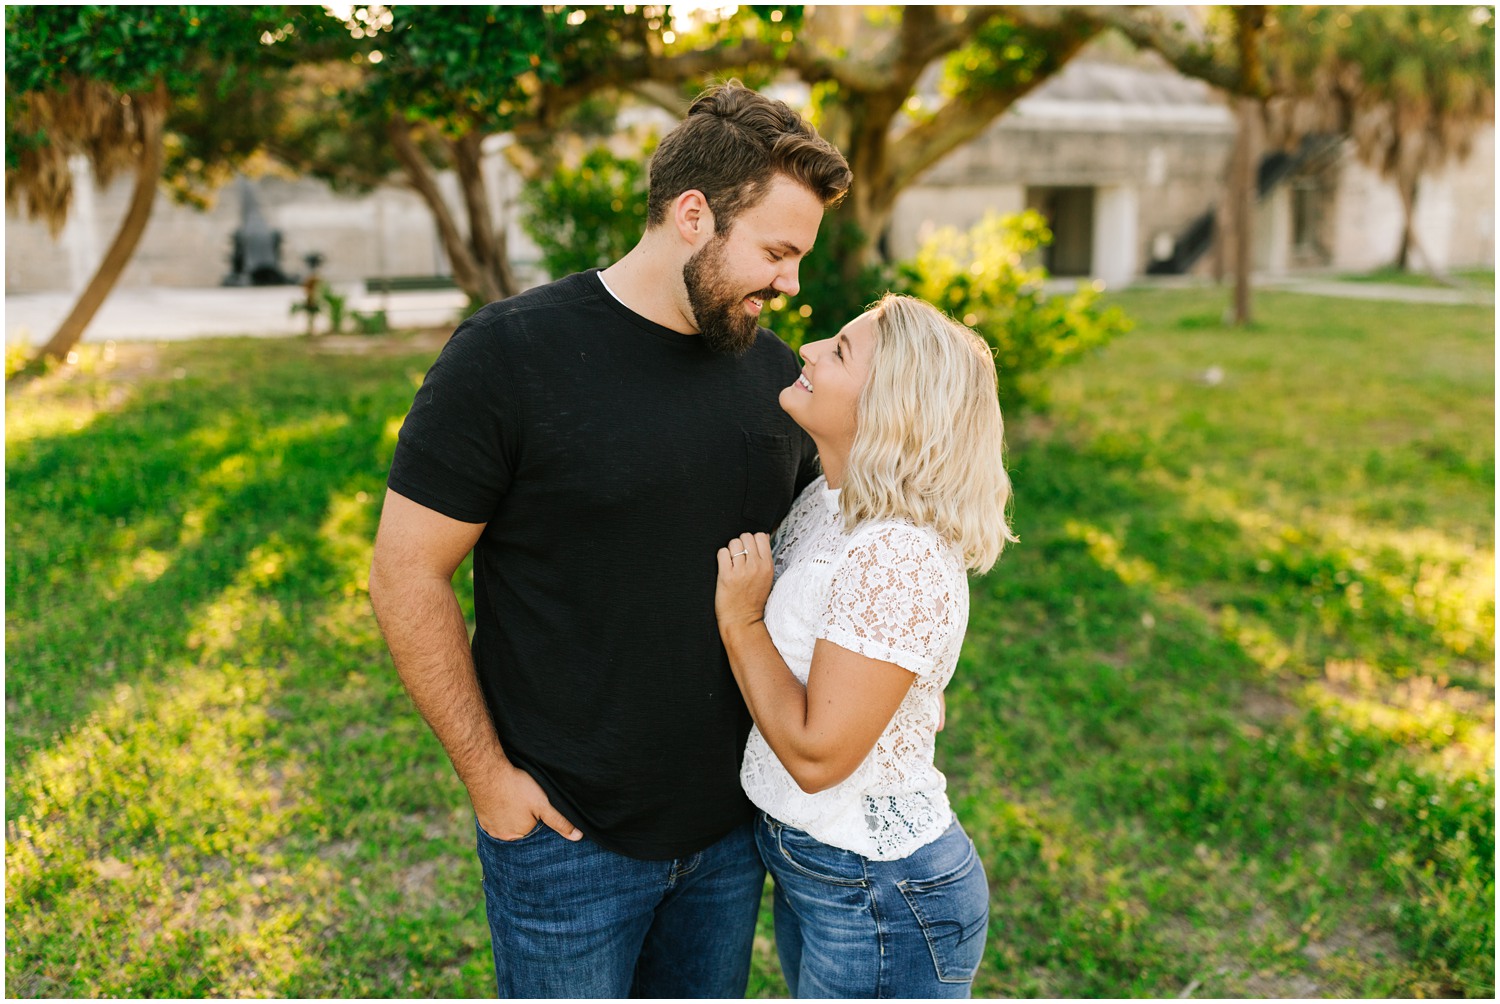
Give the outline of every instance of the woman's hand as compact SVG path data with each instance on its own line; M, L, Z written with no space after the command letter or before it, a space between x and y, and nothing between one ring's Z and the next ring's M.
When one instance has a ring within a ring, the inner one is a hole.
M774 572L769 535L744 533L717 552L718 568L715 608L721 631L729 628L752 625L762 620L766 601L772 586Z

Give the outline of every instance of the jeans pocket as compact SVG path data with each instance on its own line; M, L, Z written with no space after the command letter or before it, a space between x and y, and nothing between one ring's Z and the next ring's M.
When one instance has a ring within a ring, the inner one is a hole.
M519 838L508 840L493 836L486 831L476 818L475 822L477 832L484 841L494 845L507 846L513 846L536 837L546 825L538 819L532 829Z
M929 947L938 981L948 983L967 983L973 979L983 953L988 924L988 888L982 864L970 842L968 854L958 866L945 874L925 880L907 879L896 883L916 918Z

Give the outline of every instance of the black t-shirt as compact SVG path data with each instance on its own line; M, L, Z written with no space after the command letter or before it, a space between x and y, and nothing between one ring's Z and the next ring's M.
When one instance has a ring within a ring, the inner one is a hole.
M743 356L714 353L697 335L682 335L637 315L611 296L594 271L577 274L485 307L459 327L427 375L401 431L389 478L391 490L454 519L487 524L474 551L476 627L472 651L488 707L507 757L534 776L559 810L600 846L641 859L665 859L697 852L751 816L737 776L750 722L719 639L713 607L717 549L741 532L772 532L816 471L815 446L778 406L777 396L801 371L793 352L765 328Z

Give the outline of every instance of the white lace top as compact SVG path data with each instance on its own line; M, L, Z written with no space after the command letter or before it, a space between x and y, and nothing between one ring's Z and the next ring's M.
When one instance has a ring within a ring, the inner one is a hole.
M934 767L934 744L940 711L939 699L956 666L968 617L968 583L962 556L932 530L894 519L865 523L845 533L837 495L820 476L799 497L772 540L776 578L764 615L771 638L796 679L806 685L816 640L821 638L873 659L890 662L917 676L874 748L848 779L815 795L802 791L774 754L757 727L750 732L740 779L751 801L777 820L806 832L825 843L878 860L898 860L942 835L952 818L943 774Z

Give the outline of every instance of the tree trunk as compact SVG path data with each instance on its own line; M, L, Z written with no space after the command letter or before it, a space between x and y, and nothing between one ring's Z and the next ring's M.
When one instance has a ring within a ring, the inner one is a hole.
M838 211L840 224L857 230L859 240L851 243L840 257L840 275L845 282L858 282L865 269L881 262L880 243L890 219L899 190L891 183L888 160L890 151L889 126L900 106L899 95L877 94L848 95L838 110L838 121L830 129L841 141L832 140L844 153L853 176L853 183Z
M1240 98L1235 102L1238 125L1230 190L1235 225L1233 250L1234 278L1233 322L1239 327L1252 323L1251 284L1253 249L1254 214L1257 196L1256 166L1259 159L1259 144L1260 107L1256 99Z
M1404 272L1411 270L1414 257L1419 255L1428 267L1427 271L1435 271L1425 254L1421 253L1415 230L1415 205L1419 180L1419 174L1402 172L1396 177L1396 185L1403 210L1403 223L1401 239L1395 264L1396 268Z
M518 290L508 259L505 228L494 226L490 199L482 168L482 143L484 135L474 130L451 144L455 169L459 182L469 222L469 244L479 268L486 302L505 298L515 294Z
M479 264L475 259L437 185L433 170L411 137L411 124L398 116L389 123L387 131L392 143L392 150L402 167L408 182L427 206L438 228L439 236L448 259L455 283L472 301L487 302L486 282Z
M137 246L150 218L163 165L163 130L167 104L165 87L160 85L154 94L137 96L135 100L140 114L141 152L135 175L135 182L130 203L111 244L69 313L23 372L33 373L45 359L63 360L80 341L87 327L114 287Z
M890 196L896 194L887 191L867 200L853 200L849 208L847 220L857 228L862 237L861 243L849 254L845 256L845 279L857 279L865 268L879 264L887 258L882 243L893 213L894 201Z
M1236 117L1238 122L1232 191L1234 196L1236 224L1234 259L1234 324L1244 327L1252 323L1251 284L1255 208L1258 197L1258 171L1263 143L1261 135L1264 118L1263 102L1267 93L1267 83L1260 45L1267 13L1264 7L1241 5L1231 9L1237 27L1236 36L1243 90L1235 100Z

